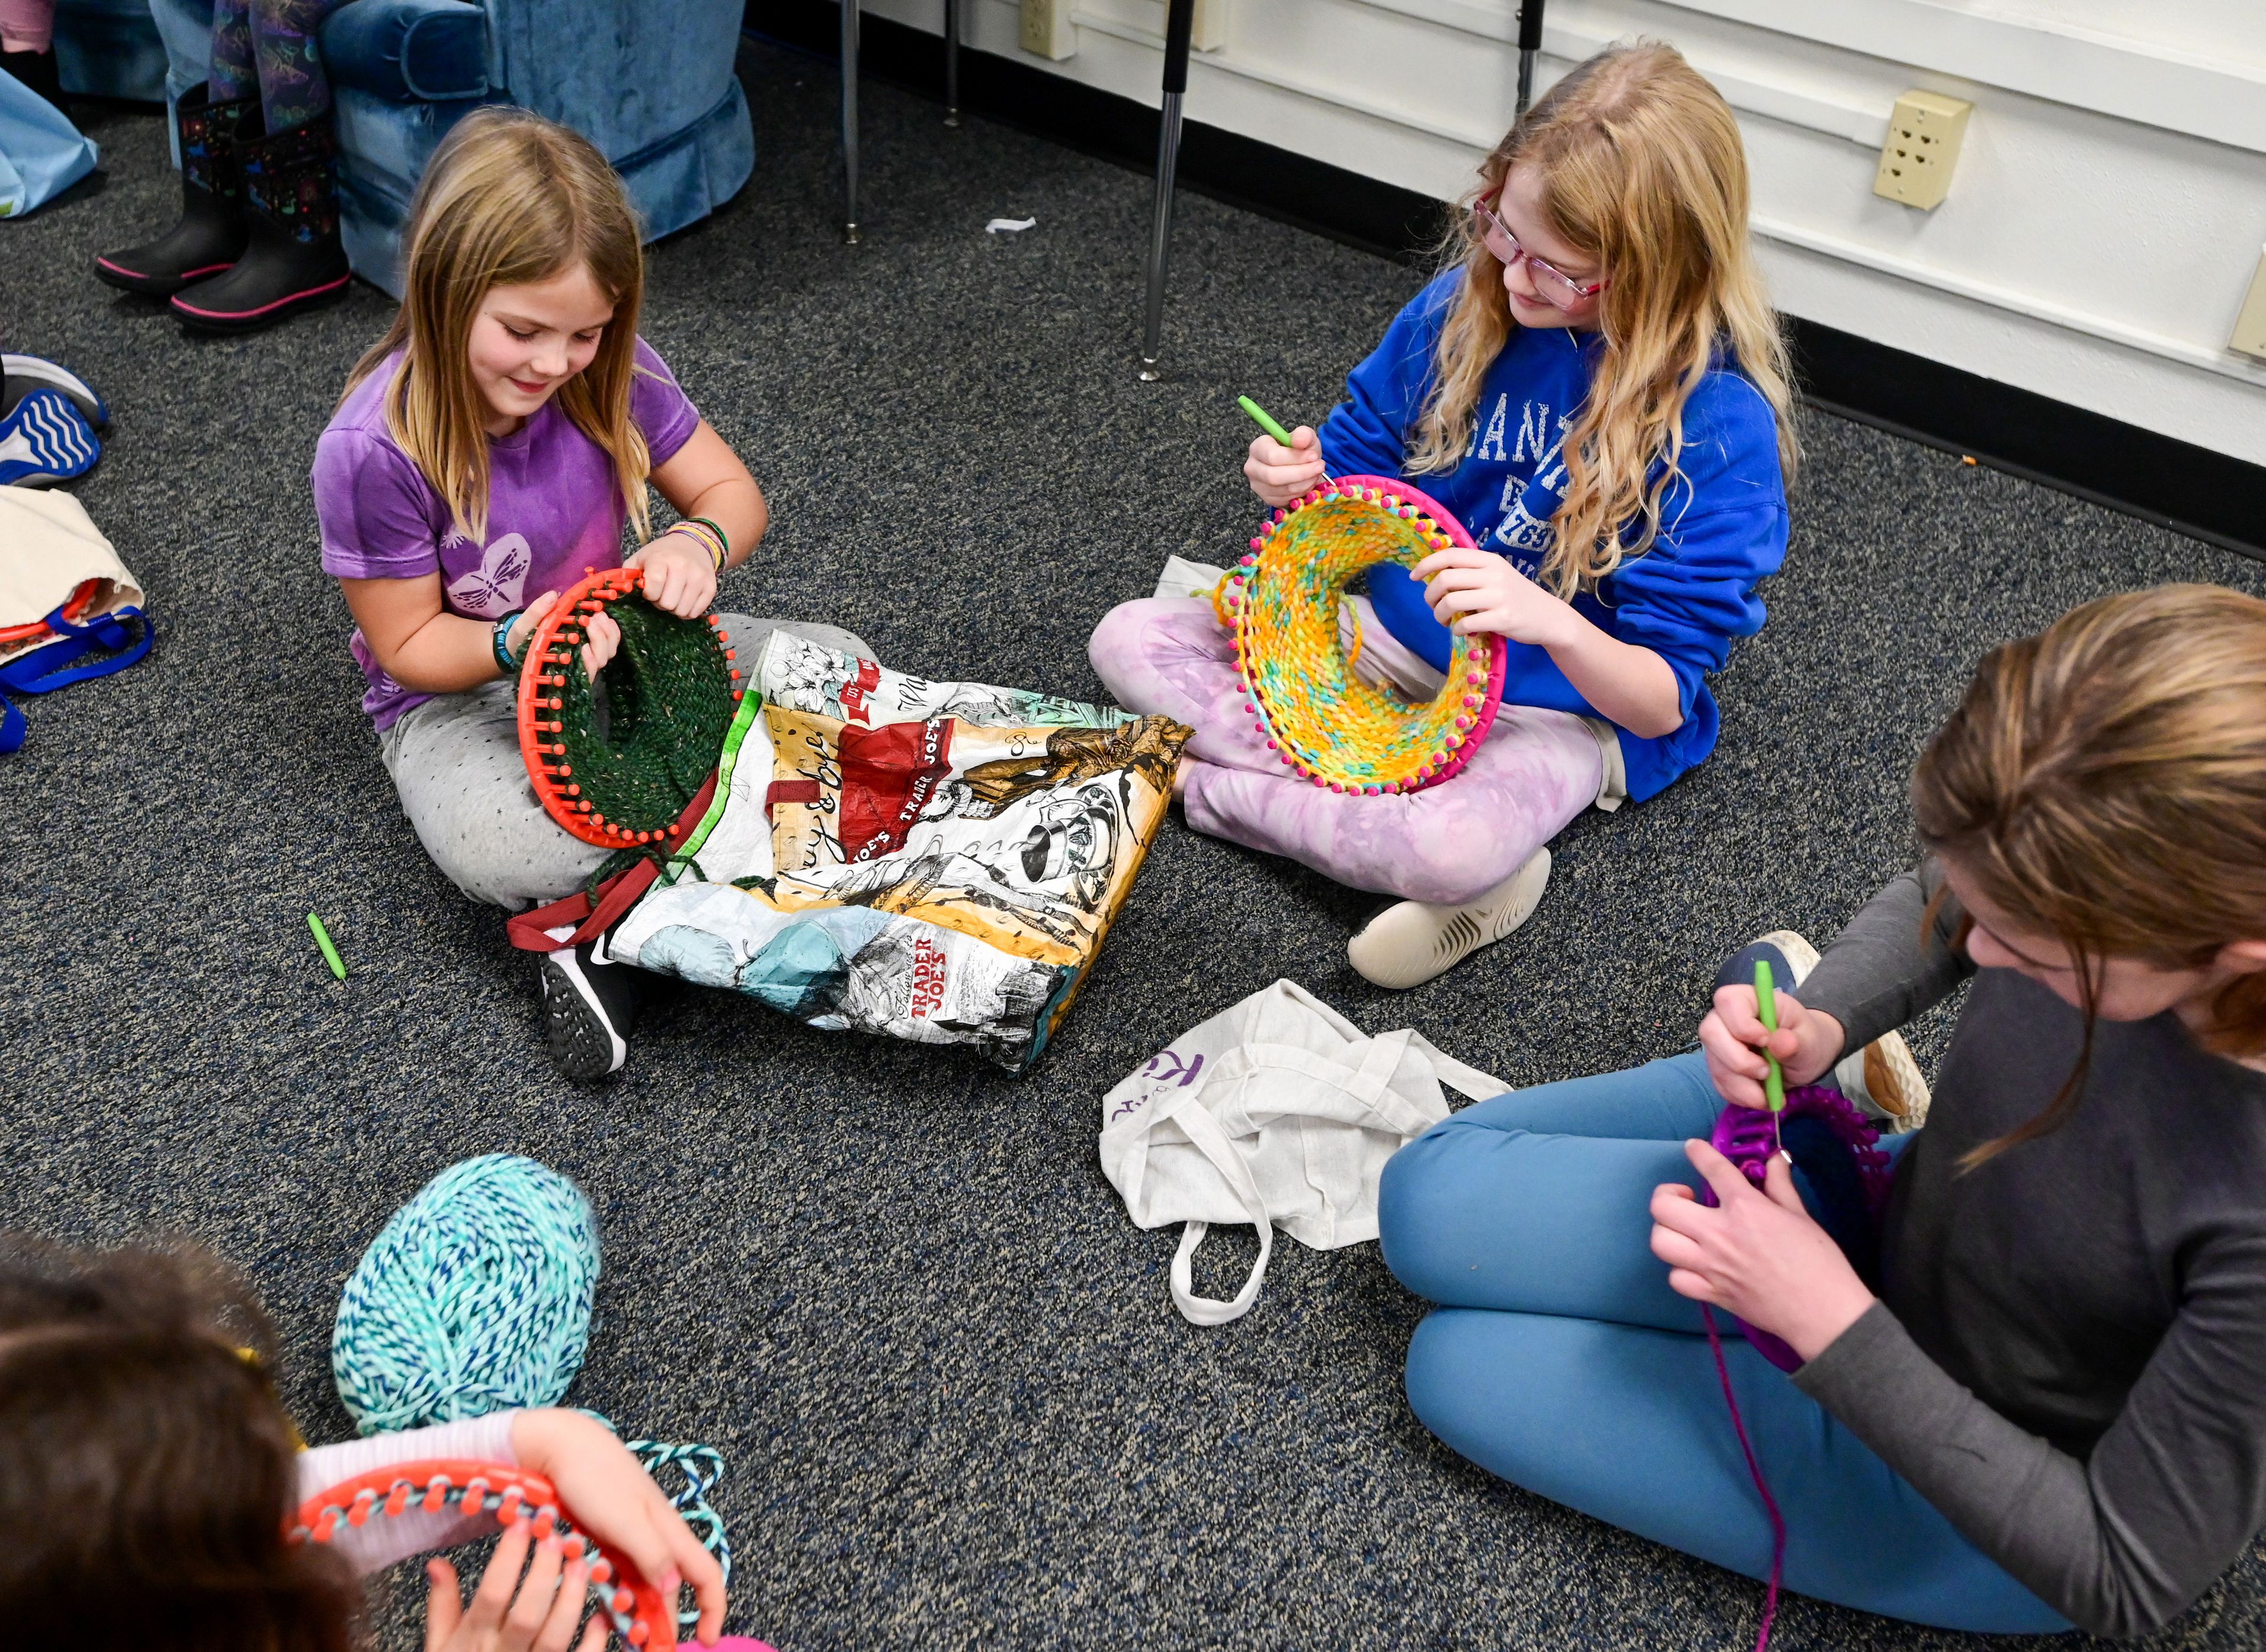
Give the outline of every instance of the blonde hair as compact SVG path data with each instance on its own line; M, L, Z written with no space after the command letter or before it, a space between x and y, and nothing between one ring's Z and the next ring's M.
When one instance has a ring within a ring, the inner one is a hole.
M2093 1046L2099 960L2128 955L2168 969L2204 968L2232 941L2266 939L2266 602L2213 585L2181 584L2102 599L2071 611L2042 635L2004 645L1985 659L1959 707L1933 737L1915 770L1911 795L1921 837L2020 925L2057 937L2072 954L2085 1022L2084 1045L2069 1080L2039 1116L1964 1156L1967 1169L2059 1126L2074 1108ZM2237 1060L2266 1052L2266 972L2236 976L2213 999L2204 1047Z
M1481 164L1479 183L1462 201L1443 246L1444 261L1461 261L1465 277L1436 344L1432 388L1419 413L1407 464L1414 475L1453 471L1471 447L1482 380L1515 326L1502 288L1503 267L1480 238L1470 208L1495 199L1515 164L1539 172L1543 210L1553 230L1601 263L1608 280L1597 309L1603 343L1589 393L1562 445L1567 480L1540 579L1561 597L1590 588L1658 537L1664 494L1679 472L1684 407L1725 344L1775 415L1781 472L1791 486L1798 460L1787 353L1748 244L1749 182L1739 130L1723 99L1667 44L1641 41L1613 47L1578 65L1530 108Z
M644 271L639 222L619 179L595 146L577 133L523 109L492 106L471 112L452 129L434 154L417 190L407 229L404 300L387 334L361 358L348 379L349 391L398 348L403 360L384 401L389 433L446 501L457 530L478 542L486 537L489 483L486 406L468 370L469 334L481 302L495 286L539 282L583 263L615 306L593 361L555 392L565 415L611 458L627 513L643 539L649 530L646 486L651 456L630 413Z

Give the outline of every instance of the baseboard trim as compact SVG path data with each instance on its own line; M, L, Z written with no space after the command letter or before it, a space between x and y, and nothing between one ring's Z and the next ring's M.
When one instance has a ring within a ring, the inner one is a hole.
M2240 553L2266 560L2266 468L1802 318L1789 318L1798 375L1804 399L1821 410L1888 430ZM1184 126L1180 175L1181 187L1392 259L1421 264L1444 224L1442 202L1197 121ZM961 101L969 111L1144 172L1154 167L1157 115L1152 107L996 55L963 47L961 55ZM943 43L940 37L871 16L861 20L862 70L939 101L943 91ZM828 58L837 55L840 11L830 0L747 0L744 25L751 33Z

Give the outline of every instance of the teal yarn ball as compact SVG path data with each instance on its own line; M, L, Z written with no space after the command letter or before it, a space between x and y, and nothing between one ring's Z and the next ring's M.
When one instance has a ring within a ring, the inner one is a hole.
M364 1436L559 1402L580 1370L587 1343L600 1254L593 1212L575 1184L532 1159L493 1153L457 1163L433 1179L389 1221L361 1260L343 1290L332 1342L332 1364L340 1398Z

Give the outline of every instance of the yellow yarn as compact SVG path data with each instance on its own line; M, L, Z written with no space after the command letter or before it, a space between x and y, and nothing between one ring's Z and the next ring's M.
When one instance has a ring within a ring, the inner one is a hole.
M1262 530L1253 552L1213 593L1215 610L1237 640L1239 664L1254 717L1288 766L1336 789L1367 793L1416 790L1457 771L1485 735L1498 705L1503 662L1492 638L1456 637L1445 686L1433 700L1417 705L1356 676L1339 639L1338 610L1342 593L1355 576L1384 561L1408 567L1466 537L1443 526L1438 508L1411 488L1341 483L1338 489L1308 496Z

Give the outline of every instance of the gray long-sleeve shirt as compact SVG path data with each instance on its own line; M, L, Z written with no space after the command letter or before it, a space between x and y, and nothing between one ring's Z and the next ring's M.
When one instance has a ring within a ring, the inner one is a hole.
M1889 884L1853 918L1795 996L1840 1020L1855 1049L1975 979L1937 1084L1927 1126L1900 1159L1884 1222L1882 1299L1795 1378L1987 1554L2078 1626L2102 1634L2135 1634L2160 1626L2197 1598L2266 1524L2266 1074L2204 1051L2174 1015L2097 1026L2088 1075L2070 1122L1961 1175L1960 1157L2043 1111L2072 1071L2083 1040L2081 1014L2044 987L2009 970L1980 970L1948 946L1955 910L1921 935L1933 867Z

